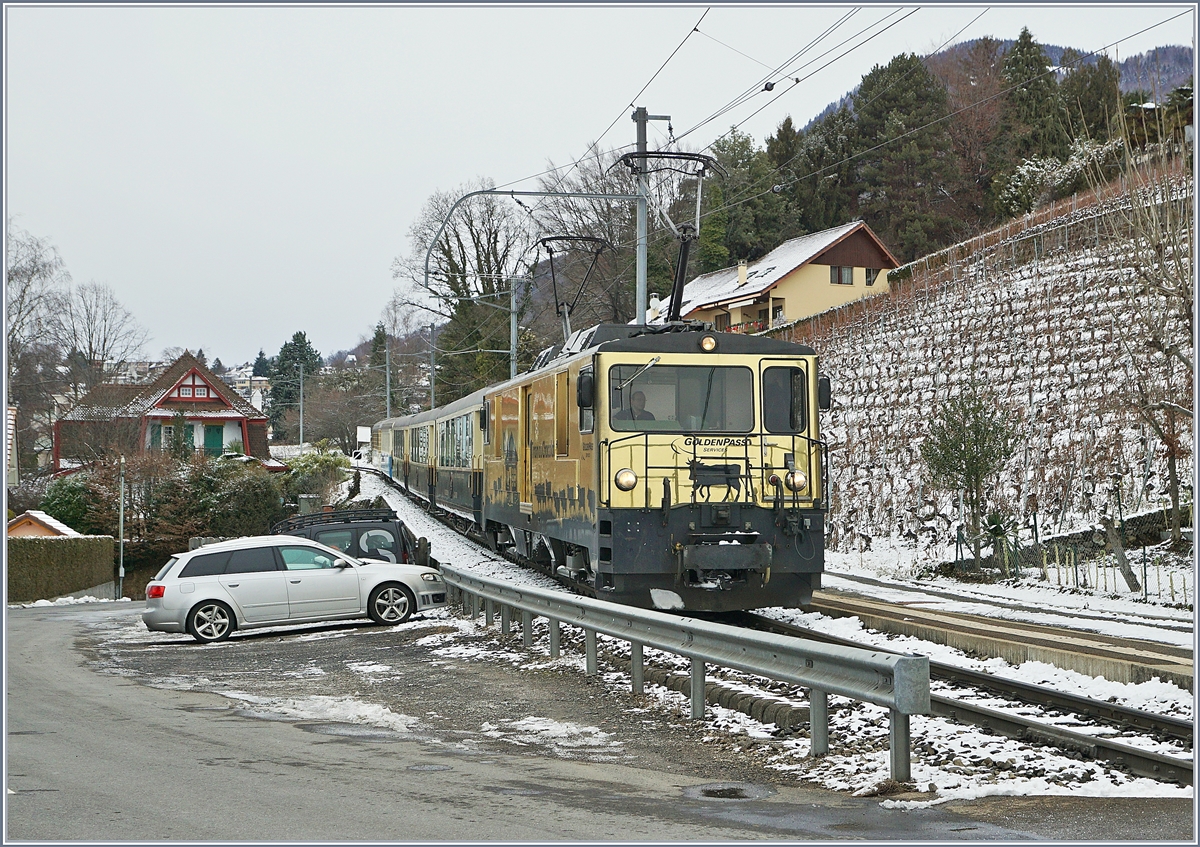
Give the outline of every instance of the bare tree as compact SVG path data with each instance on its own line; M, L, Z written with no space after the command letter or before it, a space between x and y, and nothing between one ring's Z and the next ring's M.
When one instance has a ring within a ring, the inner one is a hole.
M1120 297L1103 298L1112 316L1112 326L1126 378L1125 397L1141 419L1150 427L1163 447L1167 469L1172 541L1181 540L1179 461L1188 454L1192 419L1194 363L1193 330L1194 298L1194 183L1189 169L1175 167L1175 151L1168 147L1135 153L1123 115L1118 113L1118 137L1125 139L1125 163L1121 178L1128 191L1102 219L1110 237L1124 245L1114 269ZM1094 188L1104 187L1099 173L1089 176Z
M120 303L108 285L92 282L77 287L60 300L58 312L52 326L52 334L62 350L67 351L68 365L77 373L76 392L81 381L86 389L104 380L106 365L120 365L139 354L148 337L147 331L137 323L133 315Z
M41 239L16 228L11 218L7 224L6 245L5 328L8 360L9 402L13 402L12 392L16 373L22 357L47 336L47 331L59 301L70 282L70 276L56 248L46 239Z
M602 252L573 313L572 323L577 329L601 322L627 322L635 317L634 289L635 283L636 208L632 201L608 198L550 197L536 204L534 211L542 238L554 235L588 236L605 239L614 249ZM559 193L636 194L636 175L619 161L620 152L611 150L593 154L568 167L555 167L551 161L549 171L540 181L542 190ZM679 244L652 208L648 249L648 288L666 298L673 278ZM680 175L672 170L651 175L652 205L672 215L675 221L690 218L691 210L679 213L685 192ZM554 257L561 298L565 289L573 298L591 265L592 255L585 249ZM535 279L535 300L553 306L548 271L542 261ZM551 323L556 319L552 307L547 317Z
M406 283L393 300L402 308L420 310L445 320L436 342L443 353L438 359L435 377L439 399L450 401L507 375L509 358L503 351L509 336L508 297L514 278L525 276L531 235L527 214L509 200L495 195L479 195L454 208L457 200L472 191L492 189L492 181L481 179L452 191L432 194L410 231L411 254L393 261L393 277ZM429 277L425 275L427 255L429 259Z
M11 218L7 223L6 242L5 328L6 338L6 402L17 408L16 448L23 477L48 460L51 442L50 433L57 409L54 396L64 382L58 368L62 354L50 337L49 329L60 299L70 283L70 276L57 250L49 241L17 228Z

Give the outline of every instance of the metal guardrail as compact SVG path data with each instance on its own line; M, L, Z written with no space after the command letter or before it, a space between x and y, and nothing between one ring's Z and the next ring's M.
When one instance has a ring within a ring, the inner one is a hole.
M828 753L828 695L835 694L889 709L890 777L904 783L911 779L909 715L930 713L929 662L926 656L904 655L827 644L627 606L485 578L443 565L442 578L461 595L464 612L473 621L483 609L486 625L492 625L495 604L499 606L503 633L508 634L512 609L519 610L525 648L532 647L532 620L536 615L550 620L549 647L551 658L558 658L561 623L585 630L586 674L597 674L597 634L602 634L630 642L632 692L642 694L644 682L643 648L647 646L691 659L691 717L702 720L705 706L705 664L713 664L805 687L810 690L810 727L812 755L819 756Z

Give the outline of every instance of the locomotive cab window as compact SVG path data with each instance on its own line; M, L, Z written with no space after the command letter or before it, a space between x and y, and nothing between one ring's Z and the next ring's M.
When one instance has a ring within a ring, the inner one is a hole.
M806 427L807 409L807 382L804 370L796 367L768 367L762 373L762 403L764 428L771 433L791 433L803 431Z
M708 431L749 432L753 426L753 377L750 368L726 366L708 367L699 366L645 365L614 365L609 372L611 426L618 431Z

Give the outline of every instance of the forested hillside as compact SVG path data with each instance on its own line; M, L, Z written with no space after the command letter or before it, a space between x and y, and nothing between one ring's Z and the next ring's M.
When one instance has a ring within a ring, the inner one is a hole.
M897 271L890 295L869 299L771 333L815 346L834 385L835 402L826 427L831 479L830 545L845 550L876 536L909 536L926 544L947 543L958 512L958 492L935 489L921 456L921 443L950 398L962 395L973 379L994 398L996 417L1014 424L1016 449L987 489L987 508L1029 527L1036 516L1041 536L1095 523L1105 511L1126 513L1171 505L1172 493L1186 504L1191 499L1192 445L1192 180L1179 166L1135 183L1115 182L1100 196L1073 197L1045 212L982 235Z
M700 222L684 279L759 258L788 239L863 219L901 261L911 262L1085 189L1090 178L1112 178L1146 149L1182 149L1194 107L1190 84L1168 92L1122 91L1120 69L1109 58L1062 50L1054 60L1026 29L1011 45L986 38L926 57L903 53L869 71L843 105L802 130L787 116L762 143L734 127L706 146L692 136L672 140L665 152L712 154L725 174L704 179ZM554 303L578 299L571 319L574 327L635 320L635 219L631 204L606 197L571 198L564 193L629 194L637 189L634 175L615 149L546 171L539 188L556 194L524 207L485 196L463 205L443 230L440 225L456 197L493 185L485 179L433 195L410 233L411 252L394 263L394 276L406 284L389 305L385 325L395 325L433 300L444 324L437 332L440 357L435 378L438 397L449 401L506 376L510 293L516 287L521 369L527 367L536 351L563 340ZM676 274L680 243L665 221L694 221L698 179L651 157L651 226L648 255L648 291L666 297ZM602 238L607 246L598 257L576 244L556 243L553 285L548 270L547 234ZM434 262L426 278L425 256Z

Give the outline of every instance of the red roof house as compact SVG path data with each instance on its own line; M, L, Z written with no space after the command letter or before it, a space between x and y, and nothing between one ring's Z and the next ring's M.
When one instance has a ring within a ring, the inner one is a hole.
M99 384L54 424L54 461L56 470L89 462L107 454L118 453L133 455L152 450L168 449L180 424L184 443L218 457L231 442L240 441L246 455L265 461L270 460L267 436L268 417L241 397L195 357L187 351L152 382L138 385L111 383Z

